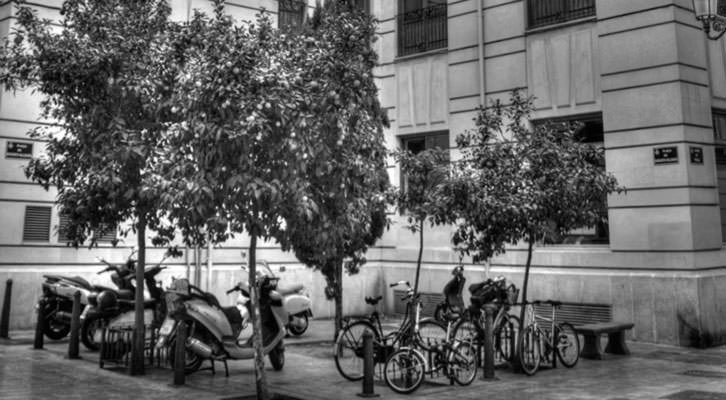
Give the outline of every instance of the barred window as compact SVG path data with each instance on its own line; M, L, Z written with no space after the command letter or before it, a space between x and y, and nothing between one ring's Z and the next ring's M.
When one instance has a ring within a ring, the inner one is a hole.
M448 44L447 5L445 0L399 0L398 29L398 56L404 56L441 48L446 48Z
M306 7L306 2L302 0L279 0L278 17L278 28L283 29L296 30L301 28L304 22Z
M595 0L527 0L528 24L529 29L541 27L594 16L596 15Z

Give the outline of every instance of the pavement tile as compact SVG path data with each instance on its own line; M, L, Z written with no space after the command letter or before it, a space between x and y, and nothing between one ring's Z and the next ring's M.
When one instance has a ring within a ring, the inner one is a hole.
M500 399L617 400L674 399L679 400L726 399L726 352L723 347L711 349L694 349L629 342L632 356L607 356L601 361L581 360L575 368L544 369L531 378L517 374L506 368L496 369L497 379L492 381L476 380L468 387L450 386L445 378L428 379L413 395L401 395L390 391L380 379L376 383L373 390L384 399ZM186 385L179 387L172 386L173 372L167 369L147 369L147 375L132 378L119 369L99 369L96 355L81 349L82 360L68 360L64 358L67 350L67 341L54 342L46 341L45 350L32 350L32 332L11 332L11 340L0 340L0 399L163 399L238 399L254 395L254 372L251 360L229 361L230 376L225 378L222 366L218 364L216 376L205 370L188 376ZM308 332L299 338L286 338L286 367L279 372L268 369L267 377L272 391L306 400L358 399L362 383L346 381L338 374L332 358L332 320L314 320Z

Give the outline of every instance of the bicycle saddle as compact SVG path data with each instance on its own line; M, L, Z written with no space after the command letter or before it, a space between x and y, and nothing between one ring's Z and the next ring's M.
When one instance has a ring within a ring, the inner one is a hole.
M365 301L367 304L374 305L374 306L381 300L383 296L379 296L375 297L365 297Z

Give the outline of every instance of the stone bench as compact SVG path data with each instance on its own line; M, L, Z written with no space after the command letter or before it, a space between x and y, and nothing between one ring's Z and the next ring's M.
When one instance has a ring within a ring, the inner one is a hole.
M608 343L604 352L611 354L619 354L624 355L631 354L625 343L625 331L633 328L635 324L628 322L602 322L575 326L575 331L583 335L585 343L582 348L580 357L590 359L602 359L600 343L600 335L604 334L608 334Z

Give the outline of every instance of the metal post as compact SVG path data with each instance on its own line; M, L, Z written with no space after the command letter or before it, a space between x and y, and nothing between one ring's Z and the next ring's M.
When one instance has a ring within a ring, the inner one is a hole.
M2 313L0 316L0 338L9 339L9 329L10 307L11 303L12 283L13 283L12 279L7 279L6 284L6 288L4 296L4 300L2 309Z
M496 306L492 304L487 304L484 306L485 316L485 326L484 349L484 366L482 380L490 380L495 379L494 360L493 322L493 316L496 310Z
M45 302L45 298L41 298L38 302L37 316L34 341L33 349L43 349L43 347L45 324L46 324L44 312L46 303Z
M81 306L80 299L81 295L80 291L76 291L73 295L73 303L71 321L71 326L70 339L67 358L70 359L80 359L79 352L79 340L80 320Z
M177 325L176 334L176 344L173 350L175 355L174 360L174 385L185 385L185 361L187 329L187 323L181 320Z
M367 330L362 334L364 349L364 374L362 384L362 392L357 395L363 397L378 397L379 395L374 392L374 371L373 348L373 335L371 331Z

